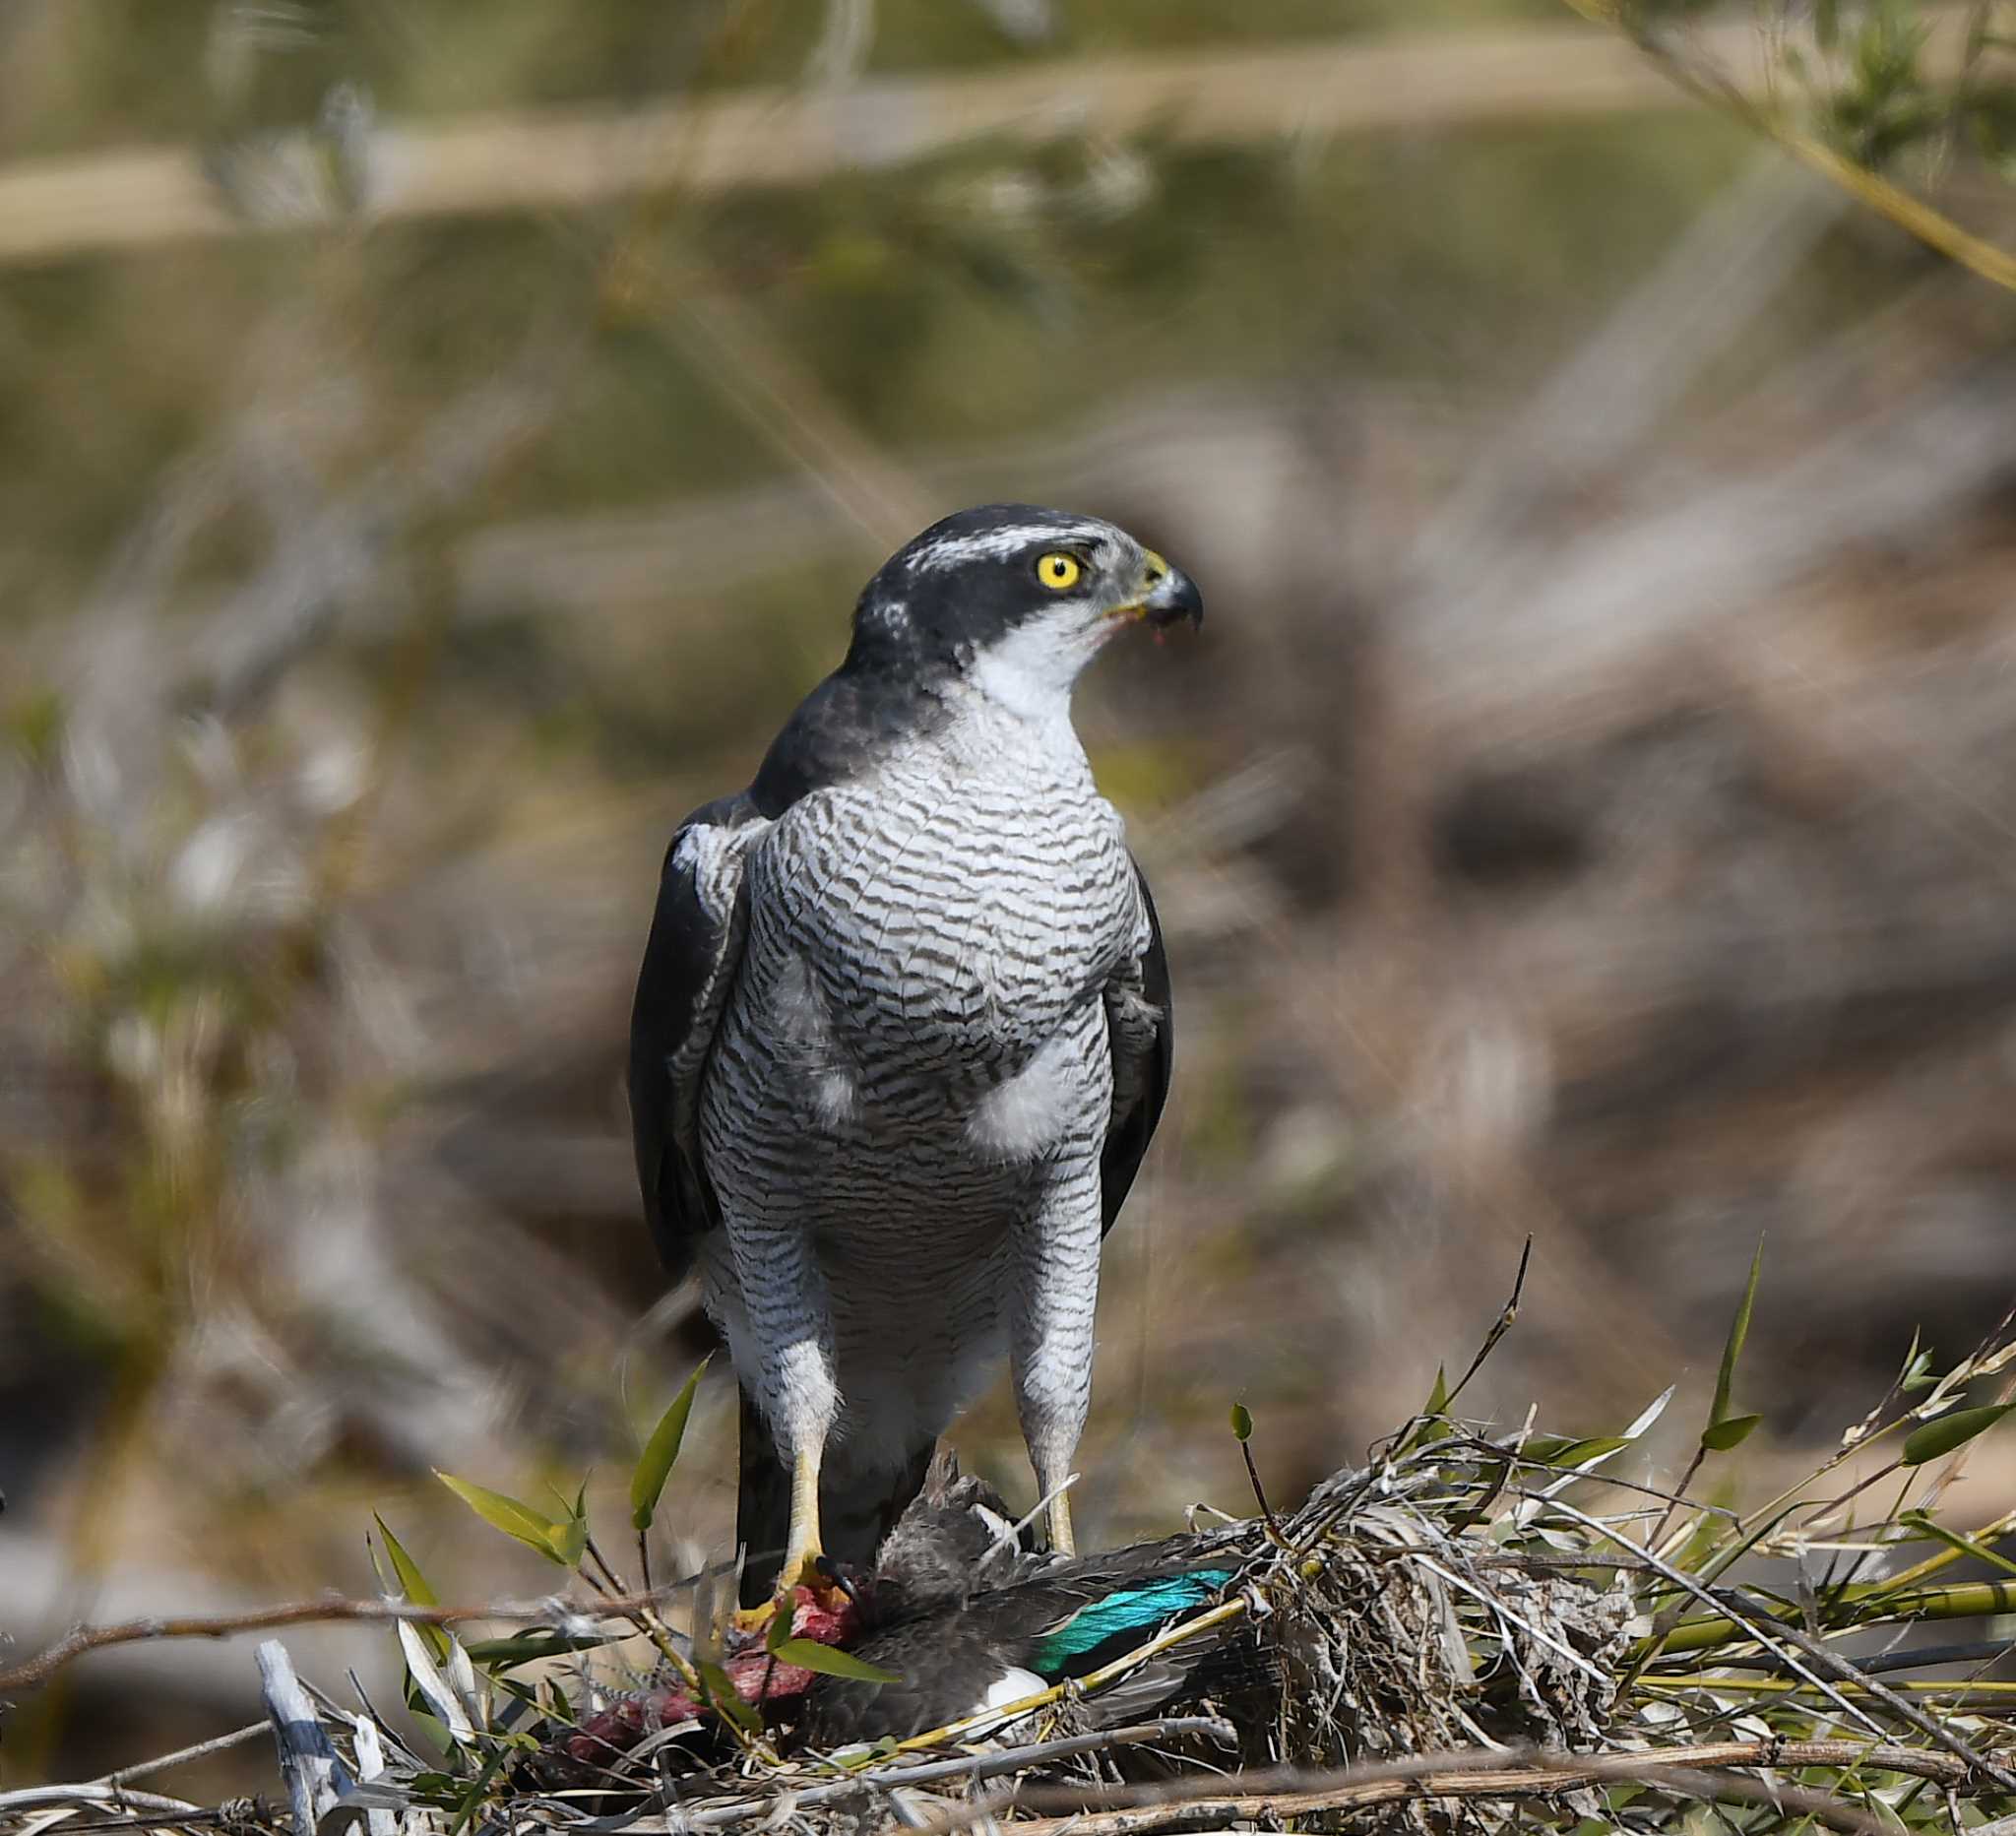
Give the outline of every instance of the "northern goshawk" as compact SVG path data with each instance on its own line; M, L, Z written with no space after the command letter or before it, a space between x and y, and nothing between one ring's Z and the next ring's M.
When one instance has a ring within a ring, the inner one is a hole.
M738 1536L746 1551L745 1603L799 1581L822 1551L861 1564L920 1487L936 1438L1005 1349L1053 1549L1074 1548L1064 1485L1089 1407L1100 1245L1131 1184L1163 1108L1172 1059L1168 977L1155 909L1114 808L1099 793L1069 712L1082 667L1131 623L1202 619L1199 591L1182 572L1109 523L1023 505L992 505L945 518L891 557L860 595L846 660L789 718L748 788L688 816L668 851L634 1007L628 1083L644 1206L672 1275L699 1263L706 1308L725 1337L743 1393Z

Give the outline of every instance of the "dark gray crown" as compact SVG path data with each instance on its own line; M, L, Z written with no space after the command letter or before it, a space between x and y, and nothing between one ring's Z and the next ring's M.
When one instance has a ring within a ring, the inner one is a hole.
M1056 607L1061 596L1040 583L1036 568L1043 555L1060 550L1076 555L1086 566L1085 590L1093 589L1101 569L1135 551L1132 540L1108 522L1038 506L1011 503L980 506L956 513L933 525L891 557L865 587L856 605L850 665L903 666L927 674L964 669L978 653L1007 632Z

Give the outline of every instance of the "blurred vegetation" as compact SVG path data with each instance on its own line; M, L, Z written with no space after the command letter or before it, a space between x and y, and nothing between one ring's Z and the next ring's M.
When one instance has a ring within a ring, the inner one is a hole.
M370 1588L360 1538L381 1507L429 1572L476 1591L539 1583L471 1549L431 1466L528 1495L548 1476L614 1522L628 1460L707 1343L688 1297L661 1297L633 1195L619 1079L624 1014L665 835L686 806L744 778L787 710L838 656L857 584L923 518L993 496L1062 500L1127 520L1202 578L1213 614L1200 642L1112 662L1086 690L1081 725L1155 874L1177 971L1184 1055L1167 1144L1112 1244L1084 1508L1094 1535L1166 1528L1191 1500L1244 1495L1225 1403L1250 1400L1290 1496L1407 1414L1498 1301L1526 1232L1540 1240L1525 1325L1478 1401L1594 1434L1683 1374L1702 1393L1761 1226L1800 1276L1762 1298L1750 1355L1770 1421L1736 1462L1759 1491L1884 1387L1918 1325L1945 1351L1978 1339L2016 1277L2016 958L2009 931L2011 304L1774 163L1740 122L1697 106L1493 105L1416 128L1196 145L1173 130L988 140L806 185L375 222L346 163L401 124L778 87L786 109L876 75L1054 68L1287 41L1328 58L1418 29L1427 60L1488 32L1553 28L1556 5L707 4L668 9L391 0L174 6L26 0L0 10L0 157L11 168L165 142L189 148L244 233L0 267L0 1607L21 1639L79 1614ZM2010 217L1990 128L1998 8L1961 79L1924 78L1908 15L1843 7L1835 43L1807 52L1811 118L1992 235ZM162 1693L145 1660L90 1662L9 1722L6 1773L77 1773L214 1729L252 1689L240 1653L203 1650ZM721 1369L702 1388L666 1532L681 1560L721 1552L731 1508L732 1402ZM243 195L279 131L314 138L343 209L262 217ZM1000 1396L959 1430L970 1463L1027 1490ZM1984 1520L2016 1480L1984 1455L1971 1469Z

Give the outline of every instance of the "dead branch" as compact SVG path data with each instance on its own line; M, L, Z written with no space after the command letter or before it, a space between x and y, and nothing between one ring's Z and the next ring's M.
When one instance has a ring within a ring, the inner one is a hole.
M793 1802L800 1810L834 1803L866 1791L917 1786L957 1779L973 1781L1002 1776L1039 1764L1166 1740L1202 1736L1224 1745L1236 1742L1236 1730L1215 1715L1166 1718L1144 1724L1028 1743L975 1755L899 1765L861 1773L794 1794ZM683 1827L696 1830L723 1827L771 1812L774 1799L741 1799L734 1803L690 1810L684 1816ZM642 1830L653 1826L648 1818L624 1827Z
M1975 1773L2005 1791L2016 1792L2016 1775L1977 1747L1946 1723L1924 1713L1907 1699L1796 1624L1774 1625L1774 1634L1794 1645L1835 1680L1853 1681L1899 1719L1969 1763Z
M262 1696L277 1741L283 1778L287 1791L296 1833L314 1830L350 1781L335 1752L313 1701L300 1683L282 1640L268 1639L257 1648Z
M75 1783L37 1786L0 1794L0 1813L20 1812L37 1808L73 1804L99 1804L114 1809L131 1809L168 1817L187 1815L206 1817L211 1813L202 1806L177 1799L145 1792L134 1792L115 1785Z
M475 1620L499 1620L533 1624L588 1620L601 1623L615 1616L651 1609L678 1596L694 1584L688 1577L643 1593L575 1601L556 1596L537 1601L502 1601L473 1606L420 1607L403 1601L350 1599L332 1596L234 1614L176 1617L149 1616L102 1624L81 1623L35 1656L0 1674L0 1693L36 1686L78 1656L107 1647L160 1639L215 1638L302 1624L354 1621L450 1625ZM612 1639L634 1635L626 1628L609 1632Z
M91 1783L114 1787L233 1748L270 1732L270 1723L263 1719L221 1735L141 1761L122 1767Z
M1185 1824L1220 1823L1368 1807L1425 1798L1555 1797L1605 1783L1637 1782L1697 1797L1762 1798L1859 1836L1885 1826L1827 1794L1725 1775L1731 1767L1793 1768L1864 1764L1958 1788L1970 1775L1964 1761L1922 1749L1846 1741L1794 1742L1767 1740L1711 1743L1648 1753L1597 1756L1482 1748L1370 1763L1321 1775L1293 1772L1249 1775L1238 1783L1252 1789L1228 1793L1225 1780L1190 1778L1154 1784L1084 1789L1050 1786L1000 1793L919 1827L918 1836L942 1836L970 1826L1011 1804L1058 1812L1014 1826L1029 1836L1054 1836L1068 1825L1076 1836L1141 1836ZM655 1822L626 1826L632 1829L661 1827Z

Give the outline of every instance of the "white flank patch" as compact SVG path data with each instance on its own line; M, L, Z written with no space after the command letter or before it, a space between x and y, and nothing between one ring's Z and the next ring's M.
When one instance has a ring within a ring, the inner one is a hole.
M1065 1134L1073 1121L1077 1092L1069 1076L1072 1047L1061 1033L1045 1044L1020 1073L994 1088L980 1101L967 1126L968 1139L976 1149L1005 1161L1034 1160Z

